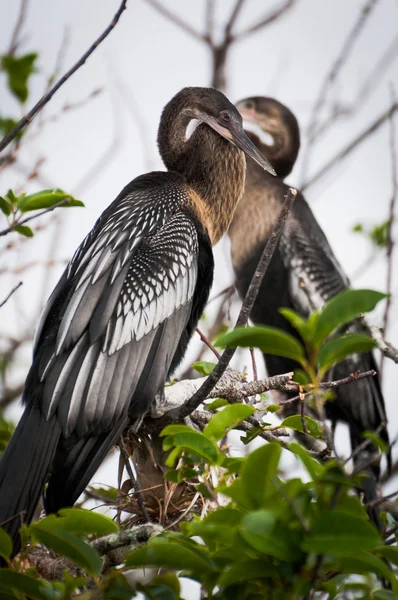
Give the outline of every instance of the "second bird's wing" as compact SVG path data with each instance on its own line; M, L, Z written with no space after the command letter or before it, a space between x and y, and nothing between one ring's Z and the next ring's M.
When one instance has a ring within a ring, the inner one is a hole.
M197 278L198 260L198 238L193 221L179 209L178 196L185 191L177 185L144 187L140 178L139 185L130 184L103 215L77 251L49 301L38 332L33 364L25 390L26 402L39 402L43 416L48 419L56 414L66 438L73 432L79 437L94 430L98 433L110 428L128 413L133 417L144 414L165 380L183 332L190 316ZM159 175L162 182L166 174Z

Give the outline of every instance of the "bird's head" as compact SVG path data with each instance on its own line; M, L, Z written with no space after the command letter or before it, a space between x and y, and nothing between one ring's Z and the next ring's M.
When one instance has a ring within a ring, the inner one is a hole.
M300 146L300 134L298 122L293 113L284 105L273 98L263 97L250 97L238 102L236 106L243 119L243 127L245 131L271 163L275 169L279 177L284 177L290 173L296 160Z
M189 123L193 120L207 125L224 138L242 151L264 169L276 176L275 172L269 161L264 157L251 140L244 132L240 113L224 94L217 90L212 88L189 87L182 90L165 106L160 123L158 140L160 149L162 151L161 142L162 130L167 129L171 130L170 125L171 120L178 124L179 129L175 133L176 137L180 135L182 128L186 141L186 133Z

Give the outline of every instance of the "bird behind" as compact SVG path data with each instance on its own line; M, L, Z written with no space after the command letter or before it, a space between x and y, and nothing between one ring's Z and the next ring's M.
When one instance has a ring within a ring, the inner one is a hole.
M158 137L159 150L169 172L155 172L140 176L127 185L100 217L75 253L46 305L36 336L33 359L23 394L24 413L0 462L0 521L13 539L15 555L20 546L18 530L22 522L29 523L46 484L44 503L47 514L74 504L125 427L148 412L155 397L181 360L208 298L213 276L212 246L226 231L243 190L245 177L244 151L265 168L273 169L244 133L240 114L221 92L205 88L184 88L165 106L160 123ZM186 130L192 118L202 122L187 141Z
M272 98L256 97L240 101L237 105L244 119L244 128L276 170L278 178L261 172L252 161L248 161L245 191L235 213L229 231L232 259L239 295L244 297L264 247L280 212L288 187L283 180L292 171L300 146L299 126L295 117L287 107ZM314 309L321 310L325 303L350 286L348 279L338 262L324 234L302 194L298 193L270 266L265 276L250 317L255 323L277 327L298 338L298 333L280 313L278 309L287 306L306 318ZM335 400L325 404L326 413L334 425L340 421L349 425L351 445L353 450L363 443L362 433L367 430L379 430L382 437L388 442L384 401L378 376L361 380L353 384L340 387L335 391ZM352 356L332 369L332 379L339 379L359 370L367 371L376 367L372 353ZM291 371L299 367L293 360L264 354L267 371L270 376ZM379 463L367 469L369 478L364 484L365 503L376 499L376 481L379 474ZM369 465L369 456L372 452L368 448L355 456L356 465ZM350 324L350 331L370 333L365 324L357 321ZM374 520L378 522L377 511L370 511ZM297 406L287 405L290 410L297 411Z

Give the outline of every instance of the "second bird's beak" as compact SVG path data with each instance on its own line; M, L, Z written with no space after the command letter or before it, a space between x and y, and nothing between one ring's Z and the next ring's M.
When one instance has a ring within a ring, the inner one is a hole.
M236 119L231 120L231 121L226 128L218 122L216 118L207 116L207 118L201 118L205 122L223 137L232 143L258 164L265 170L275 176L277 175L274 169L270 163L257 148L255 145L245 133L241 123Z

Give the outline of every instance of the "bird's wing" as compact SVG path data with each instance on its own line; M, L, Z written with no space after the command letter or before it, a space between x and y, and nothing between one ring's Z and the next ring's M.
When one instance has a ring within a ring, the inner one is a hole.
M320 310L331 298L349 287L349 281L338 262L323 232L302 195L298 194L295 202L294 209L287 222L281 237L280 248L284 263L289 273L289 286L293 305L300 314L308 315L314 309Z
M102 216L77 251L49 301L38 334L33 363L26 390L27 397L38 395L43 414L47 419L56 413L66 436L76 429L82 434L95 428L99 431L126 415L128 408L133 416L147 412L152 399L165 380L180 339L189 319L197 280L198 236L192 219L180 210L177 195L184 192L170 185L160 196L160 190L137 189L131 186L128 193L124 192ZM140 392L130 408L130 400L137 388Z
M292 215L289 219L281 239L281 248L284 262L288 269L289 275L290 294L293 307L302 315L307 315L314 309L321 310L324 305L336 295L350 286L349 281L338 262L324 234L303 197L298 194ZM352 385L343 386L338 390L336 402L329 405L330 415L339 413L339 418L349 423L351 427L351 435L355 440L354 446L361 442L361 434L365 429L373 430L386 420L384 402L378 378L373 377L360 380ZM365 372L376 367L372 353L364 354L355 354L332 369L331 376L335 379L343 378L357 371ZM357 320L348 325L347 331L371 334L363 321ZM384 428L380 434L388 440L387 432Z

